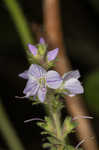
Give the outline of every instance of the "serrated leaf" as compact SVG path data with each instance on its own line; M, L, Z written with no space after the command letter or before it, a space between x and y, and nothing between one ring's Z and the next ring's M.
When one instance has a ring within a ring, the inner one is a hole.
M66 117L63 124L62 129L62 135L64 139L68 134L69 134L73 132L73 129L75 129L77 125L77 123L72 121L72 118L70 117Z
M49 143L45 143L41 146L43 146L43 148L47 148L51 147L51 144Z
M41 135L45 135L49 133L45 131L43 131L42 130Z
M56 145L60 145L61 143L61 141L54 137L47 137L48 141L53 144Z
M45 122L37 122L37 125L44 129L45 131L40 134L48 134L52 136L55 136L55 128L53 127L53 123L50 117L45 117Z

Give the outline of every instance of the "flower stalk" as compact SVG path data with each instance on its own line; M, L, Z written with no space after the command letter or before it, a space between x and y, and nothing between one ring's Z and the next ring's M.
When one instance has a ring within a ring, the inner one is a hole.
M55 62L56 57L58 53L58 48L55 49L48 52L47 51L47 47L45 42L43 38L40 38L39 44L35 45L28 44L29 51L31 56L35 58L37 63L32 63L29 68L29 69L18 75L21 77L27 80L27 83L23 91L24 95L25 94L24 98L28 98L31 99L37 103L41 103L45 105L45 109L47 110L47 115L44 120L44 122L40 121L36 123L44 130L41 134L46 134L47 144L46 141L43 145L44 148L50 148L50 150L74 150L74 147L70 145L68 141L67 142L68 136L68 134L72 133L76 126L75 122L73 121L71 117L66 117L62 123L61 120L61 111L63 107L63 103L60 99L62 96L64 99L64 95L67 95L71 97L77 95L75 94L80 94L84 91L82 86L79 80L78 79L80 78L80 74L78 70L66 73L61 77L59 73L55 71L50 69ZM40 61L44 63L40 65ZM45 69L44 66L48 66Z

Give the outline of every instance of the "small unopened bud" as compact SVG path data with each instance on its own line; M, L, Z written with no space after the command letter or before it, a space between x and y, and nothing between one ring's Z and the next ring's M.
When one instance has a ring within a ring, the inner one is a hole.
M38 48L37 50L36 46L29 44L28 43L28 47L31 53L32 53L35 57L37 54Z
M59 49L57 48L53 50L52 50L47 53L47 60L49 61L53 61L56 57L58 53Z

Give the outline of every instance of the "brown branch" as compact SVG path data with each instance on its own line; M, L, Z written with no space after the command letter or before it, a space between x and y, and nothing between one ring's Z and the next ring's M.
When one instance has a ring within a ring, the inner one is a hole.
M61 27L60 15L59 6L59 1L57 0L43 0L43 8L44 22L44 26L46 30L46 33L48 41L51 45L52 48L59 47L60 50L59 53L58 57L60 61L59 60L56 64L56 70L62 74L72 69L71 68L70 62L67 57L65 52L66 50L63 45L63 37ZM94 140L90 140L84 143L83 144L84 149L87 150L98 150L98 147L96 141L95 135L91 127L90 122L89 120L85 119L79 119L77 120L79 125L78 124L77 132L80 139L81 140L86 138L87 137L94 137ZM84 105L82 97L78 96L76 96L72 98L68 97L66 97L66 106L69 113L74 117L79 116L77 115L81 115L85 116L88 115Z

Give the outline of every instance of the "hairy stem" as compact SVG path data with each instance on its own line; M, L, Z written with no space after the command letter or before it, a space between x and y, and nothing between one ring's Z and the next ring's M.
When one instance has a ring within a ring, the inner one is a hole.
M46 109L48 114L50 117L52 121L52 126L53 126L55 130L54 129L55 132L54 133L56 138L61 142L62 140L61 123L60 117L61 115L61 110L60 112L59 108L56 108L54 111L53 106L54 104L53 103L54 99L56 102L56 99L53 93L52 93L48 96L47 103L47 109ZM62 150L64 146L60 144L61 145L57 145L57 150Z
M52 117L53 121L53 123L55 127L56 131L56 137L59 139L61 139L61 132L60 121L60 117L59 119L60 114L54 113L52 115L53 119Z

